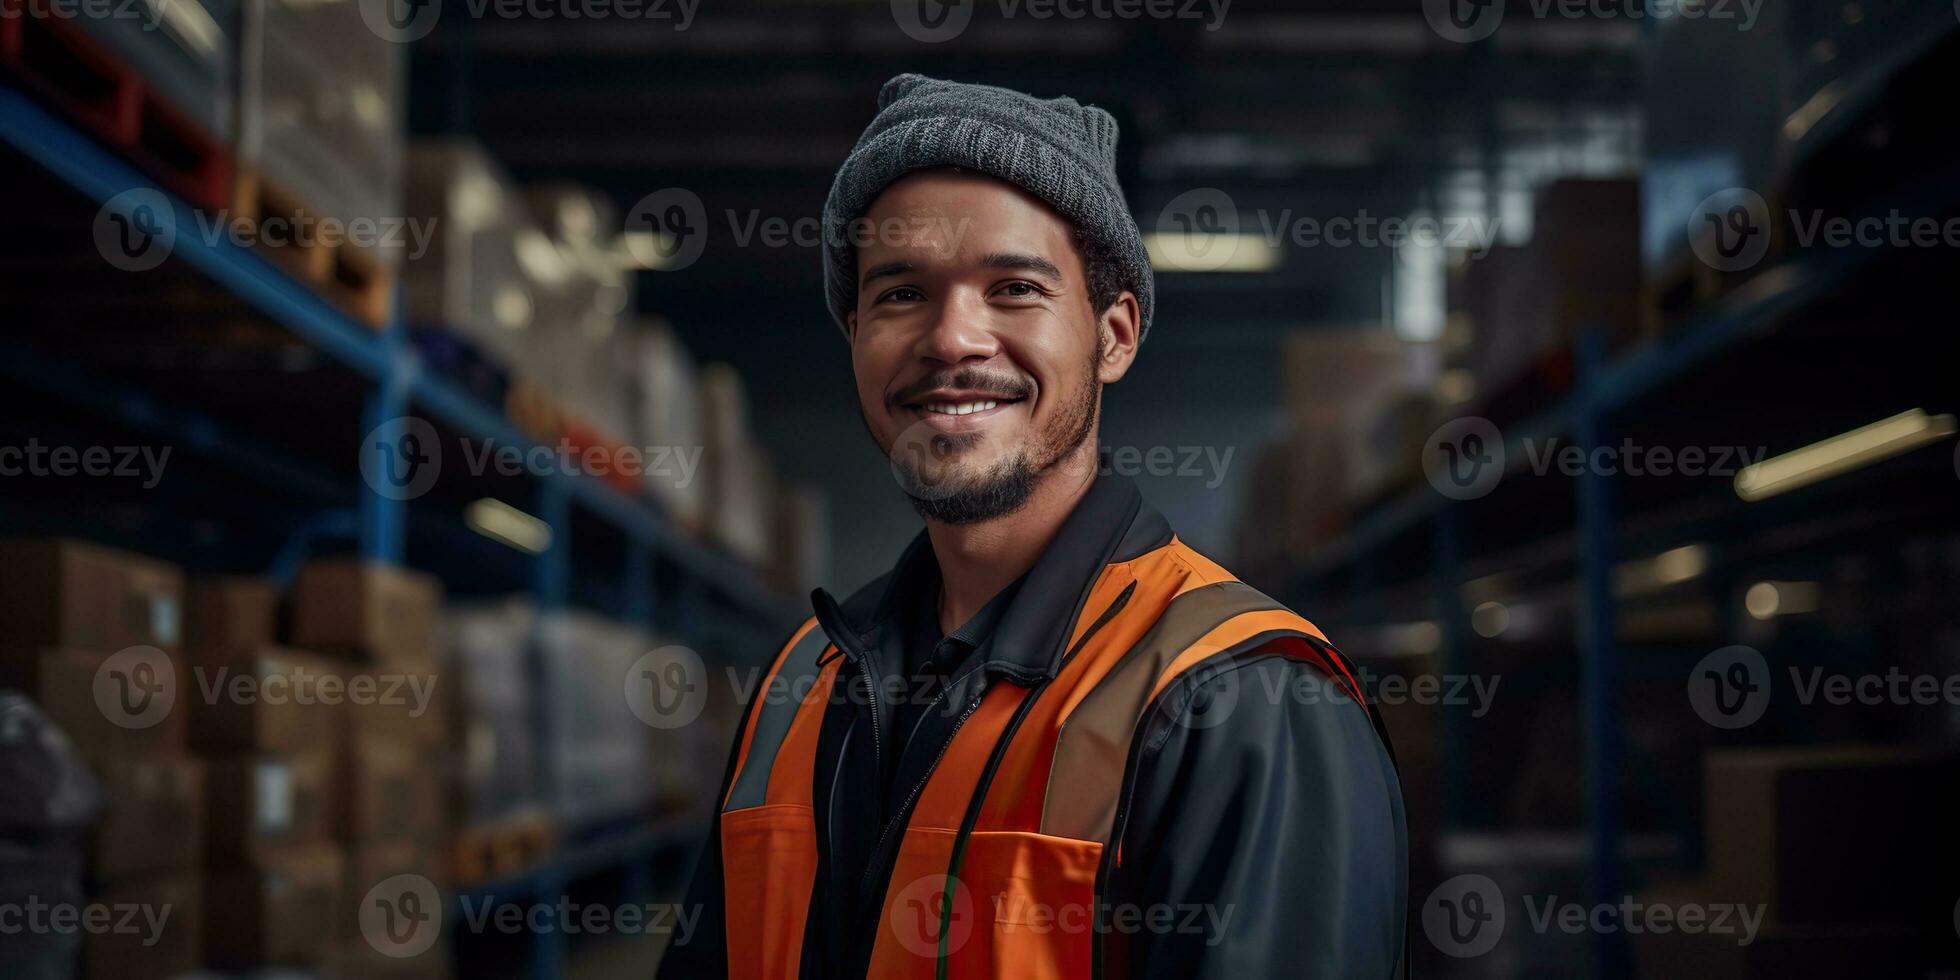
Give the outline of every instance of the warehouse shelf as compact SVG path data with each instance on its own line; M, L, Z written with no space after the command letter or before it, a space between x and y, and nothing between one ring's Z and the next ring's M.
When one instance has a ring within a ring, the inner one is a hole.
M1573 436L1582 417L1609 418L1624 412L1671 384L1683 380L1732 349L1767 338L1791 314L1836 291L1877 259L1878 249L1840 249L1798 258L1766 271L1674 330L1669 340L1640 348L1581 377L1571 392L1558 403L1527 420L1507 427L1506 461L1514 469L1524 461L1523 445L1555 436ZM1302 587L1311 590L1335 573L1351 567L1394 540L1431 524L1452 502L1423 483L1401 491L1356 521L1348 533L1320 548L1299 569Z
M627 819L594 822L608 826L609 832L597 834L552 856L541 864L510 876L458 890L453 901L458 922L470 921L470 915L500 905L549 905L566 894L571 884L615 869L624 873L620 897L623 904L639 904L651 898L650 864L663 852L699 847L710 816L706 813L686 812L669 815L649 823L633 814ZM565 956L565 931L548 928L529 938L530 976L536 980L547 980L562 975Z
M425 370L419 357L402 340L399 325L380 332L360 324L256 254L236 244L187 233L176 235L170 261L182 261L277 324L351 369L375 385L368 412L378 423L416 406L459 431L524 448L537 445L502 414L444 378ZM792 603L769 588L752 569L718 549L698 541L673 526L650 497L628 495L590 476L548 473L539 477L552 494L563 494L614 527L640 547L648 548L678 566L692 584L714 591L744 613L785 628L801 615ZM109 207L130 207L117 196L136 189L157 190L155 183L81 132L17 90L0 85L0 139L93 201ZM270 458L259 450L238 450L221 427L188 413L178 413L139 393L120 392L104 401L128 416L157 420L185 415L174 428L190 442L239 463L265 469L258 462ZM369 556L400 560L401 508L363 492L362 548ZM173 194L159 190L174 210L174 228L187 232L200 226L190 204ZM93 380L69 370L63 383L75 391L89 391Z
M1634 671L1621 661L1635 646L1619 637L1623 601L1614 588L1615 569L1629 547L1658 548L1701 539L1717 545L1745 532L1809 521L1783 542L1793 548L1808 540L1844 540L1839 525L1896 528L1909 520L1878 521L1848 501L1857 488L1942 469L1946 461L1921 458L1867 469L1850 480L1771 502L1745 505L1722 490L1684 500L1635 499L1621 477L1585 470L1568 483L1531 485L1483 500L1453 501L1422 482L1381 502L1296 569L1295 594L1309 608L1341 607L1356 628L1381 624L1391 594L1405 612L1413 599L1439 626L1439 669L1447 675L1471 675L1479 641L1472 635L1462 587L1467 568L1493 569L1507 556L1551 557L1538 571L1574 590L1570 626L1576 638L1590 890L1596 901L1610 901L1624 892L1621 772L1644 770L1638 750L1629 746L1620 715L1622 685L1652 680L1653 663ZM1600 331L1580 332L1575 386L1560 401L1525 421L1505 426L1507 467L1521 467L1525 444L1559 436L1586 450L1613 445L1622 431L1644 423L1636 410L1665 398L1695 398L1705 413L1730 412L1729 425L1750 417L1745 396L1730 395L1736 379L1717 370L1788 345L1778 343L1804 331L1851 340L1850 317L1809 322L1806 316L1872 279L1889 250L1874 248L1809 249L1764 270L1672 329L1667 339L1608 360ZM1461 711L1443 711L1440 744L1444 827L1461 827L1469 790L1463 775L1470 725ZM1942 214L1955 202L1949 188L1899 188L1888 202L1908 213ZM1621 936L1597 938L1594 969L1601 976L1625 975L1628 955ZM1870 345L1841 362L1907 363L1911 350ZM1791 429L1801 431L1827 416L1832 392L1826 388ZM1890 499L1893 514L1918 514L1910 500ZM1476 519L1480 548L1471 549L1465 523ZM1546 519L1569 506L1570 523ZM1689 662L1682 654L1668 658L1673 667ZM1537 498L1520 507L1518 494Z
M199 216L185 199L159 187L122 158L17 89L0 84L0 142L50 180L73 188L88 204L130 214L133 189L168 202L176 234L166 266L203 276L258 329L282 332L320 353L334 370L306 380L327 394L318 400L280 390L281 401L256 409L266 393L247 386L213 396L199 377L129 369L126 356L63 357L57 349L78 342L92 355L113 349L117 341L57 334L46 343L20 335L0 341L0 375L33 397L85 412L62 424L117 427L189 451L191 483L239 504L273 540L266 575L287 581L323 541L352 541L363 557L461 574L458 564L485 565L486 549L501 549L494 576L528 594L541 613L562 609L593 592L606 597L607 612L634 626L702 644L765 656L803 614L751 566L678 528L650 494L625 492L591 475L567 472L530 473L521 477L464 477L441 493L413 500L390 499L361 477L356 455L332 449L347 432L368 432L390 420L419 413L440 430L530 451L540 445L494 406L430 369L407 340L399 313L380 331L363 325L256 253L239 244L198 234ZM617 872L632 899L651 891L654 858L697 843L707 817L686 813L650 822L641 814L564 838L574 842L536 868L462 891L470 901L549 902L577 881ZM459 490L484 497L508 492L551 529L550 543L534 556L503 548L468 530L453 509ZM564 937L553 931L525 939L533 977L560 976L565 954ZM287 437L281 426L315 421L317 416L343 423L326 438ZM563 722L540 705L533 720L540 745ZM176 280L131 278L135 288L162 296ZM408 561L411 525L417 542L436 544L422 562ZM112 313L136 304L111 292L101 300ZM547 669L534 642L529 667L535 678ZM187 542L165 532L160 551L173 552ZM201 311L178 311L187 322L201 322ZM603 584L580 576L603 571Z

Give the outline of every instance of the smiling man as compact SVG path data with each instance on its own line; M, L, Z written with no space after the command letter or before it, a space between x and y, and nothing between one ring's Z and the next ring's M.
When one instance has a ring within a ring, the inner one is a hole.
M906 74L883 86L878 114L838 173L825 208L826 299L850 346L859 411L926 526L889 573L841 602L818 589L812 617L783 645L745 716L689 900L704 911L702 926L665 956L662 977L1391 977L1403 968L1406 864L1402 802L1386 737L1346 661L1312 625L1187 546L1126 480L1097 471L1102 386L1120 382L1139 353L1153 314L1153 273L1114 174L1117 123L1102 109Z

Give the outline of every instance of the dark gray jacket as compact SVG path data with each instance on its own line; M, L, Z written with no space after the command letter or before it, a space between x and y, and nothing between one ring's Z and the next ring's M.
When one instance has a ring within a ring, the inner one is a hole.
M1100 935L1100 958L1110 976L1243 979L1258 977L1387 978L1400 974L1404 952L1407 856L1402 798L1387 740L1366 711L1309 662L1256 646L1214 659L1171 684L1148 710L1128 775L1126 821L1118 830L1125 861L1110 868L1098 903L1106 909L1152 910L1155 928L1139 913L1110 918ZM951 716L927 712L880 773L863 738L848 737L857 725L893 732L892 712L848 698L834 700L825 715L817 757L837 761L817 772L818 873L805 930L804 977L858 977L864 975L896 846L879 829L907 817L903 803L926 777L955 724ZM1000 683L1030 682L1041 673L1020 660L1047 656L1048 638L1067 630L1075 613L1070 599L1112 558L1112 548L1145 550L1169 540L1170 528L1125 479L1104 476L1094 485L1032 570L991 637L972 653ZM891 572L839 605L820 589L812 598L826 634L874 638L867 659L888 674L901 668L913 583L938 577L923 533ZM687 901L700 911L699 925L662 960L662 979L725 976L724 904L718 828L711 828ZM1233 710L1218 724L1197 723L1196 716L1220 696L1232 698Z

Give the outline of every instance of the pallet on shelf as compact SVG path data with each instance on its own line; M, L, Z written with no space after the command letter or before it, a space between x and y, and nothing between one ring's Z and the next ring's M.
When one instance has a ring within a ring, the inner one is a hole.
M549 817L542 813L525 813L490 823L457 828L452 845L451 878L458 887L469 887L519 873L542 862L554 851L557 837L556 829Z
M229 218L232 225L252 229L251 239L255 247L358 321L377 329L384 327L389 317L397 275L377 256L339 234L325 242L317 230L303 230L326 219L326 213L299 200L254 167L241 168L233 185Z
M0 73L67 116L192 204L215 209L225 204L233 161L227 147L154 91L139 73L68 18L42 15L28 9L28 0L0 0Z

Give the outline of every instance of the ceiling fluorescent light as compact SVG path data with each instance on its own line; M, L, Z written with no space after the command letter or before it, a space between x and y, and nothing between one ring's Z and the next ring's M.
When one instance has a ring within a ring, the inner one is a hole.
M1260 234L1195 232L1152 232L1143 236L1152 265L1161 271L1172 272L1258 273L1271 271L1279 266L1280 250Z
M1948 414L1930 416L1922 409L1915 409L1741 469L1734 481L1735 492L1745 501L1758 501L1878 462L1955 434L1955 416Z

